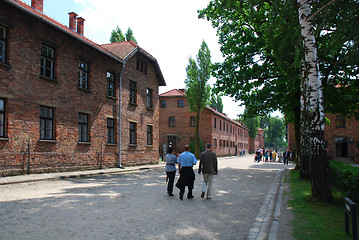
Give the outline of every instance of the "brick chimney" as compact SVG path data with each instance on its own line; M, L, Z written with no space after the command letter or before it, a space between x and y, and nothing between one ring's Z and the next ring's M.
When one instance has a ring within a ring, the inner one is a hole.
M81 34L79 35L84 35L84 23L85 19L81 17L78 17L77 20L77 33Z
M41 12L43 12L43 0L32 0L31 3L31 7Z
M73 12L68 13L69 15L69 28L75 31L76 31L76 27L77 21L76 16L77 18L77 14Z

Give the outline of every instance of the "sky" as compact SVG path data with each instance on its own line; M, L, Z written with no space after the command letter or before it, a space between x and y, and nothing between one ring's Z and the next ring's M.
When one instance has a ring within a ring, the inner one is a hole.
M99 44L105 44L110 42L111 31L119 26L123 33L130 27L140 47L148 52L157 59L163 75L165 79L167 86L158 88L161 93L177 88L185 88L186 70L189 57L195 58L203 40L206 42L211 52L212 62L221 62L223 60L215 30L207 20L198 18L197 10L206 8L210 0L183 0L179 1L169 0L100 0L44 0L44 13L50 17L67 26L69 23L69 12L74 12L85 19L84 28L84 36ZM224 106L223 112L233 119L238 118L237 115L243 113L245 107L238 107L239 103L234 102L231 98L224 96L222 98ZM209 83L212 87L216 79L212 78ZM27 4L31 5L31 0L22 0Z

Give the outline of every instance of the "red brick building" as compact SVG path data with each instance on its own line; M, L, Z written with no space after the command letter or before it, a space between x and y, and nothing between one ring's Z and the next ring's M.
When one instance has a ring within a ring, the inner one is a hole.
M142 164L146 162L157 162L159 155L159 96L158 87L167 85L166 84L157 61L154 57L138 46L138 45L131 41L129 42L124 42L102 45L102 47L113 53L124 61L125 65L121 77L122 86L121 93L121 113L122 145L120 154L127 165L131 165Z
M190 112L187 100L186 101L184 89L176 89L160 94L160 147L165 150L169 147L173 147L179 151L184 151L184 144L189 144L191 138L194 138L195 114L196 113ZM200 128L199 126L200 138L204 144L211 143L213 147L213 151L219 156L228 156L239 155L243 150L248 154L249 146L249 140L248 129L240 123L229 118L223 114L210 107L206 107L200 114Z
M159 111L158 88L165 83L156 59L132 42L113 45L100 46L84 37L84 19L73 13L69 13L69 26L64 26L43 14L43 0L33 0L31 6L16 0L5 0L0 2L0 175L6 175L22 173L28 171L37 172L111 167L158 162L158 127Z
M339 114L324 114L330 121L330 125L325 125L325 140L327 144L327 155L329 159L349 159L355 162L355 163L359 163L359 121L356 121L355 118L350 119L346 118ZM291 151L295 151L295 140L294 125L289 123L288 128L288 145Z
M264 146L264 130L260 128L257 133L256 137L253 139L250 138L249 143L249 152L251 153L255 153L257 149L265 147Z

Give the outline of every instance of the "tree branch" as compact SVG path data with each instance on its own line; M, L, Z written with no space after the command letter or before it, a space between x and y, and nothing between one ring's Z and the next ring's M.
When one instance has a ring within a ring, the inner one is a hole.
M325 5L323 6L312 15L310 16L309 21L312 21L316 15L320 13L322 11L327 8L337 0L333 0L331 1Z

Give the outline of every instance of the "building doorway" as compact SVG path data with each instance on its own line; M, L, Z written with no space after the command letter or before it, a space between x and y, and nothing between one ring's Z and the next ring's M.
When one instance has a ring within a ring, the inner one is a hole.
M167 138L167 142L168 148L170 147L176 150L178 149L176 148L177 142L177 136L168 136Z
M335 152L336 150L335 156L341 158L348 158L349 156L349 147L348 138L344 137L338 137L336 138L335 139Z

